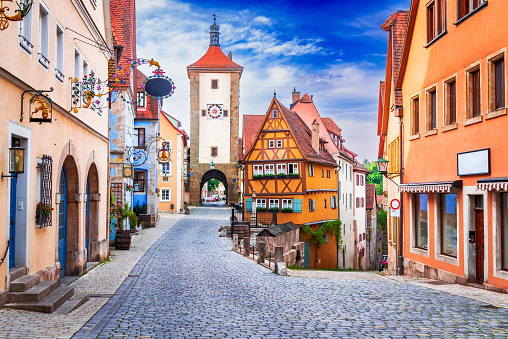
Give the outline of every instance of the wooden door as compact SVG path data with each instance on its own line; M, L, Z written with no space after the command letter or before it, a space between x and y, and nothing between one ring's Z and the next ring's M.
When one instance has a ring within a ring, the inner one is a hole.
M305 242L304 253L304 267L306 268L310 268L311 254L311 242Z
M476 210L476 242L476 265L477 283L484 283L484 250L485 246L484 241L484 214L483 210Z
M16 206L17 178L11 178L10 206L10 230L9 261L9 268L15 267L15 244L16 222Z

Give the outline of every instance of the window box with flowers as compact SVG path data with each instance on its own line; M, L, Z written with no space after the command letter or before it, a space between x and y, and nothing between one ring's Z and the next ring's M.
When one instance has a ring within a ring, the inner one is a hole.
M126 191L129 192L133 192L134 190L134 186L127 184L126 185Z
M276 176L273 174L265 174L264 177L266 179L273 178Z
M277 176L277 178L285 178L288 176L284 173L278 173Z
M293 211L293 209L291 208L285 207L287 208L283 208L282 211L282 212L287 213L292 213Z
M269 211L272 212L278 212L279 210L279 208L277 207L273 207L269 208Z
M263 179L264 177L264 175L260 174L262 175L253 175L253 179Z
M156 188L156 191L157 197L161 197L160 196L161 192L160 194L160 189L158 188Z
M36 206L36 216L35 214L36 220L36 224L39 225L48 224L48 219L51 219L52 211L54 210L51 206L51 205L43 203L44 202L39 202Z
M267 208L258 206L256 209L257 212L264 212L267 210L265 209Z

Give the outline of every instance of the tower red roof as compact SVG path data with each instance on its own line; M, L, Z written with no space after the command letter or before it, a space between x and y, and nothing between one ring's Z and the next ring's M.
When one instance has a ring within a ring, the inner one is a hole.
M235 63L225 55L219 46L210 46L206 54L202 57L196 62L192 64L187 67L188 72L191 70L202 70L206 69L211 70L225 70L238 71L242 72L243 67Z

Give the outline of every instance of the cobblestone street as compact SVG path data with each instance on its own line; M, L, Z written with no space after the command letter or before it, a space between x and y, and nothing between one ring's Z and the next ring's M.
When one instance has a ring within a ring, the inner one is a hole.
M486 303L424 287L416 284L379 278L364 280L279 276L234 252L230 251L217 236L217 227L228 222L229 209L194 208L191 215L184 218L158 240L136 265L115 295L74 337L79 338L106 338L113 337L146 338L307 338L331 337L382 338L417 338L421 337L448 338L462 337L467 338L497 337L504 338L508 337L507 309L493 307Z

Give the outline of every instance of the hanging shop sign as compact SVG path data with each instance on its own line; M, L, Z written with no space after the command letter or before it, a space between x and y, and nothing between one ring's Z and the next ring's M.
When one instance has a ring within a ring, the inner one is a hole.
M164 139L159 136L146 139L144 146L140 147L136 146L132 146L127 148L127 163L131 166L137 167L145 164L148 160L150 152L154 151L156 156L157 162L161 164L170 162L171 149L169 149L169 143ZM160 143L160 148L157 147Z
M134 170L132 166L126 166L122 168L122 177L125 178L133 178L134 176Z
M29 100L29 112L30 116L29 121L39 123L39 124L52 122L52 108L53 100L46 93L53 92L53 87L51 87L50 90L27 90L22 93L21 102L21 111L20 122L23 122L24 108L24 98L25 94L32 94Z
M150 97L158 100L170 97L174 92L176 88L172 79L164 75L164 71L160 68L154 71L153 70L153 75L144 80L143 86L144 92Z
M33 0L26 3L28 4L20 3L16 3L19 8L13 11L16 14L10 15L6 13L10 11L10 8L5 5L4 6L4 2L13 2L13 0L0 0L0 30L5 30L9 25L10 21L22 21L25 16L29 13L33 4Z

